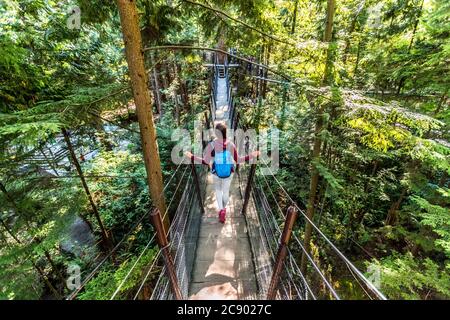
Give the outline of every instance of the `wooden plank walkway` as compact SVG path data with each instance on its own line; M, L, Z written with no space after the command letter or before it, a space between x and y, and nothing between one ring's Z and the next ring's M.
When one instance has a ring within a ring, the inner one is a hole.
M214 190L212 173L208 173L205 202L205 214L201 220L198 242L189 292L189 298L195 300L218 300L255 299L257 295L257 286L252 251L250 246L249 235L245 217L241 213L243 203L236 174L233 175L230 191L230 197L225 224L220 223L218 219L218 208ZM228 120L228 105L225 78L219 78L218 83L216 121Z

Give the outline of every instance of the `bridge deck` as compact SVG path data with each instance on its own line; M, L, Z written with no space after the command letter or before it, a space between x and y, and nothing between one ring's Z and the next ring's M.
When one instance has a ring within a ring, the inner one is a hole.
M226 299L230 300L239 299L252 299L257 297L257 288L254 264L246 220L241 214L243 202L239 188L238 177L234 173L230 191L230 199L227 209L227 215L225 224L218 222L218 210L214 188L212 175L208 174L205 202L205 214L202 218L200 226L200 232L189 293L190 299L199 300L205 300ZM225 78L219 78L218 82L216 106L216 121L228 120L228 104Z

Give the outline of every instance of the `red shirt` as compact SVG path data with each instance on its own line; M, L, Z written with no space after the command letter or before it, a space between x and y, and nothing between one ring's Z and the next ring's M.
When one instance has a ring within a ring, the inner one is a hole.
M233 156L235 163L239 164L249 160L252 157L249 155L243 156L239 156L235 144L232 142L227 140L225 141L216 139L207 145L203 155L203 158L193 155L191 159L194 159L194 163L202 163L208 166L212 161L214 157L212 152L221 152L224 150L228 150Z

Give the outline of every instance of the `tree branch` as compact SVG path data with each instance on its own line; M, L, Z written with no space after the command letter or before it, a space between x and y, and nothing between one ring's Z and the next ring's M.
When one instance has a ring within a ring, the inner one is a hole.
M218 13L230 19L231 20L243 25L248 28L262 35L275 41L295 47L296 46L294 43L283 40L276 37L258 29L254 27L243 21L233 17L229 14L223 11L204 4L189 0L182 0L185 2L190 4L199 6L211 11Z

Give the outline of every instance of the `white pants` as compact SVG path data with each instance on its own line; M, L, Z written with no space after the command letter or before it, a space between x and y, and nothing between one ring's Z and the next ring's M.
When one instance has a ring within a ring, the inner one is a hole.
M220 178L215 175L213 175L214 186L219 210L225 209L227 205L229 200L229 192L232 179L233 175L227 178Z

